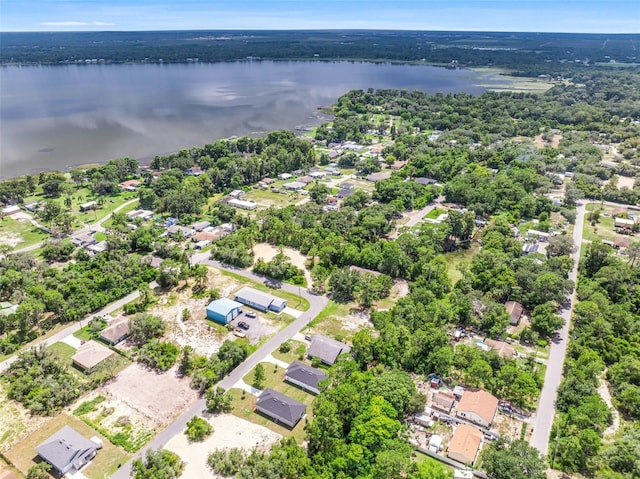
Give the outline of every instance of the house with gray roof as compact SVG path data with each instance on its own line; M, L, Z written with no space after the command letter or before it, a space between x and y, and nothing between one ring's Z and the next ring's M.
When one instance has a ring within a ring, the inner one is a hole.
M256 403L255 410L264 414L279 424L282 424L290 428L294 428L299 421L306 413L306 405L276 391L267 387L260 395Z
M289 382L315 394L319 394L320 390L319 383L327 378L327 374L321 370L310 366L299 361L294 361L288 367L285 374L285 381Z
M350 352L350 347L343 343L321 335L313 335L310 346L307 352L307 356L311 358L318 358L323 363L327 365L333 365L336 361L339 355Z
M70 473L74 473L78 471L92 460L96 456L97 452L102 446L97 442L85 438L72 428L68 426L64 426L54 434L36 447L36 451L41 458L52 466L55 471L61 476Z

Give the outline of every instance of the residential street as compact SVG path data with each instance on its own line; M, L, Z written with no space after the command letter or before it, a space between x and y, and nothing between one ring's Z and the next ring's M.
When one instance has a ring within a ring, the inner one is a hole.
M557 391L561 381L563 368L569 337L571 316L576 302L576 292L575 287L570 298L570 307L563 310L561 315L565 321L563 328L559 331L559 340L552 342L544 383L536 415L532 421L533 433L529 444L537 449L546 457L548 450L550 433L556 410L555 405ZM574 267L568 277L577 284L577 278L586 206L586 202L578 203L576 220L573 232L573 240L576 246L576 251L572 256L575 262Z
M108 220L114 213L119 211L137 201L139 200L136 198L128 201L116 208L112 212L108 214L98 222L92 225L87 225L84 227L74 231L71 235L77 235L82 233L103 232L105 231L105 228L101 225ZM43 245L44 241L43 241L27 247L21 248L11 252L11 254L28 252L33 251L39 248Z
M141 294L137 291L135 291L130 294L108 305L102 309L82 319L81 321L73 323L52 336L48 338L38 342L31 346L32 347L43 345L46 346L53 344L72 334L88 324L88 321L95 316L107 316L112 312L122 307L126 304L138 298ZM18 357L18 352L15 355L0 363L0 373L6 370ZM154 281L149 285L152 289L158 286Z
M434 209L441 205L442 202L446 200L444 196L439 196L431 202L426 206L420 210L412 213L410 219L404 224L397 227L395 232L391 236L391 238L397 238L400 234L400 230L409 229L417 224L428 214Z
M328 301L326 297L311 294L304 288L282 283L281 289L302 296L310 302L310 308L285 328L278 332L218 384L226 390L230 388L281 344L299 332L324 309ZM205 399L199 399L163 430L158 435L136 454L132 460L145 454L147 450L162 448L175 434L181 434L185 430L187 421L197 414L202 414L205 410ZM221 269L227 270L258 282L264 282L266 278L244 270L224 265L216 261L209 260L209 253L202 253L191 257L192 264L198 263L205 264ZM125 464L113 475L111 479L129 479L131 468L131 460Z

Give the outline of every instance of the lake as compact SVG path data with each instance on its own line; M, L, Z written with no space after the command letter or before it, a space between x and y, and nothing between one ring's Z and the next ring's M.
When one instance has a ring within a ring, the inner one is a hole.
M236 135L260 135L275 129L291 129L316 125L323 121L317 107L331 105L337 98L351 89L382 88L418 89L428 92L455 92L482 93L488 80L500 87L509 81L495 75L490 78L469 70L450 70L438 67L350 62L246 62L204 64L157 64L0 67L0 179L47 170L65 170L82 164L103 163L114 158L129 156L145 162L158 155Z

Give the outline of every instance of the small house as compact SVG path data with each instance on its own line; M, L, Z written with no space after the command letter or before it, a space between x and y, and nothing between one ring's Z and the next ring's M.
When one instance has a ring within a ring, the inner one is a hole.
M87 439L69 426L65 425L58 431L36 447L37 454L45 461L50 464L55 471L59 476L63 476L67 474L73 474L89 463L97 454L102 445L99 439L93 440Z
M12 205L2 208L2 215L7 216L11 216L15 214L20 213L21 211L20 207L16 205Z
M318 358L323 363L327 365L333 365L341 354L350 353L350 347L342 342L320 335L313 335L310 346L307 352L307 356L310 358Z
M209 304L206 308L206 312L207 318L224 325L226 325L242 313L242 303L225 298L220 298L209 303Z
M320 390L319 383L327 378L327 374L321 370L307 365L299 361L294 361L288 367L285 374L285 381L289 382L315 394L319 394Z
M78 348L76 352L71 358L74 365L81 369L85 372L89 373L98 365L115 354L112 350L93 340L89 340Z
M314 179L320 179L324 178L325 174L325 172L323 171L313 171L308 175Z
M453 395L442 392L437 392L433 394L433 407L445 412L450 413L455 401L455 397Z
M91 202L84 203L79 206L80 212L85 212L93 210L97 208L98 204L96 201L89 201Z
M132 192L136 190L141 184L141 181L133 179L132 180L128 180L123 182L119 184L120 189L124 191L128 191Z
M294 181L292 182L283 184L281 188L292 191L298 191L304 189L306 186L306 184L302 182L298 181Z
M204 220L206 221L202 221L194 223L191 227L195 230L199 232L200 232L211 226L211 222Z
M467 390L458 404L456 416L461 417L486 428L490 427L493 421L498 408L499 401L496 397L484 390Z
M293 176L292 174L288 173L283 173L278 176L280 180L287 180L292 178Z
M252 211L256 209L258 205L254 201L246 200L242 200L234 198L227 203L231 206L241 209Z
M228 194L233 198L239 198L245 195L245 192L242 190L237 189L232 191Z
M483 433L474 427L466 424L458 424L456 428L447 449L447 456L452 459L464 464L474 465L482 441Z
M372 173L367 176L366 175L366 180L371 182L375 182L388 179L392 176L390 171L386 171L382 172Z
M503 341L494 340L490 339L485 339L484 344L488 346L493 350L497 352L500 357L509 358L513 358L515 355L515 349L509 344Z
M125 317L119 320L114 322L104 329L100 334L100 338L104 341L112 345L116 345L128 337L129 333L129 322Z
M278 424L282 424L290 428L294 428L306 412L306 405L293 399L270 388L266 388L260 395L256 403L255 410L267 416Z
M625 218L621 218L617 217L614 220L614 229L616 229L624 231L632 231L635 224L634 220Z
M513 301L508 301L505 303L505 307L509 315L509 323L513 326L517 326L521 318L523 311L523 306L519 302Z

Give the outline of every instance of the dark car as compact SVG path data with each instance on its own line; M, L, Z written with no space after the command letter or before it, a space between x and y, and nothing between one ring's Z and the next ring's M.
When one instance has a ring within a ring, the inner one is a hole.
M238 323L238 327L243 328L241 329L248 330L250 328L249 324L243 321L241 321Z
M246 313L245 311L245 315L250 318L255 318L257 317L256 313L251 311L247 311Z

